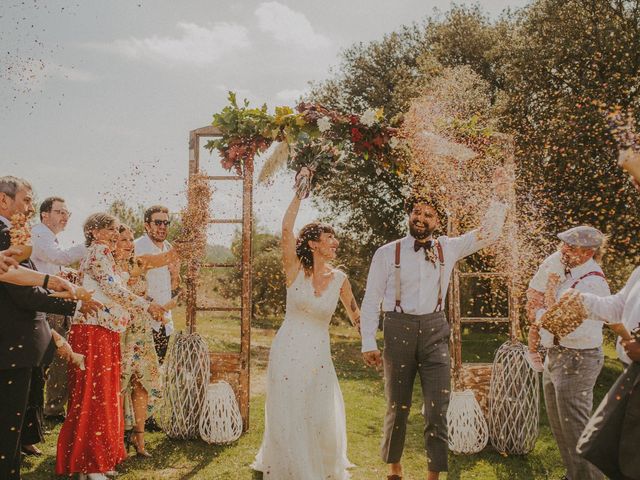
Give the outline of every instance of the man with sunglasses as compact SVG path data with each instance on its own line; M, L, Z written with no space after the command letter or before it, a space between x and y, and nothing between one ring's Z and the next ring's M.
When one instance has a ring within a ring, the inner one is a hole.
M144 216L144 225L146 233L135 241L135 252L137 256L148 254L156 254L165 252L173 247L167 240L168 230L171 222L169 218L169 211L166 207L159 205L153 205L146 210ZM146 275L147 281L147 295L156 302L163 305L170 301L172 297L172 289L178 288L179 280L179 268L175 264L149 270ZM153 320L152 325L155 346L159 361L162 363L165 357L170 336L174 329L170 310L164 314L167 321L165 325Z
M63 198L55 196L44 199L40 206L39 211L41 223L35 225L32 229L32 243L33 249L31 258L38 271L51 275L59 275L62 268L77 262L85 256L86 248L82 242L70 247L65 247L58 236L66 227L71 215ZM68 400L67 381L67 361L61 357L55 356L47 371L46 388L46 398L44 413L45 418L62 423L65 417L65 406ZM71 325L71 317L55 314L47 314L46 318L51 328L66 339Z

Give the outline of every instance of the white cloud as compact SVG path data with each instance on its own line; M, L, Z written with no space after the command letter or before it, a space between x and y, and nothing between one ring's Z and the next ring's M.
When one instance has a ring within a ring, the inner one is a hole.
M255 11L260 30L273 35L276 40L280 43L307 49L315 49L324 48L330 46L331 42L329 38L321 34L315 32L313 27L310 22L304 14L297 12L282 4L276 1L261 3Z
M120 39L108 44L89 44L87 47L111 51L132 59L145 59L165 64L185 64L203 66L214 64L222 57L230 52L246 48L250 46L247 29L241 25L230 23L220 22L208 27L199 26L193 23L180 22L176 25L183 33L178 37L164 37L154 36L147 38L138 38Z

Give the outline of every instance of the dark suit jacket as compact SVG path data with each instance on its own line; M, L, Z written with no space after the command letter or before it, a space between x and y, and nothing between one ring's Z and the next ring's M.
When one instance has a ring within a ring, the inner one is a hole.
M633 362L618 378L605 397L588 423L577 445L577 452L597 467L611 480L640 479L640 455L638 455L638 440L640 436L640 362Z
M0 282L0 370L37 366L42 364L49 363L55 350L50 328L43 312L65 315L73 315L76 303L49 297L47 291L39 287L26 287ZM10 245L9 228L0 220L0 251L7 249ZM20 265L35 270L34 264L28 259Z

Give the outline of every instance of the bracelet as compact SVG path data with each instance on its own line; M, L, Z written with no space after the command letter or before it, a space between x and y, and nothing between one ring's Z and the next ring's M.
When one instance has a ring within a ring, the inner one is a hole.
M49 274L45 274L44 280L43 283L42 288L47 289L48 284L49 282L49 278L50 278Z

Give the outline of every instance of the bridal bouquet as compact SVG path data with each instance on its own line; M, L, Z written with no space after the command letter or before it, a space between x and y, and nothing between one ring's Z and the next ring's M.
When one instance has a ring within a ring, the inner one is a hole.
M274 116L269 114L265 104L259 109L249 107L247 100L239 106L235 94L230 93L228 106L214 116L213 125L221 131L221 138L206 143L209 150L217 149L222 157L221 162L224 168L241 173L245 162L266 151L272 144L276 143L258 178L259 183L267 181L284 165L298 173L304 166L313 172L312 182L326 179L335 174L336 166L354 156L377 162L387 170L395 170L398 166L399 129L385 121L382 109L365 111L362 115L344 114L313 103L303 102L298 105L295 111L289 107L276 107Z

